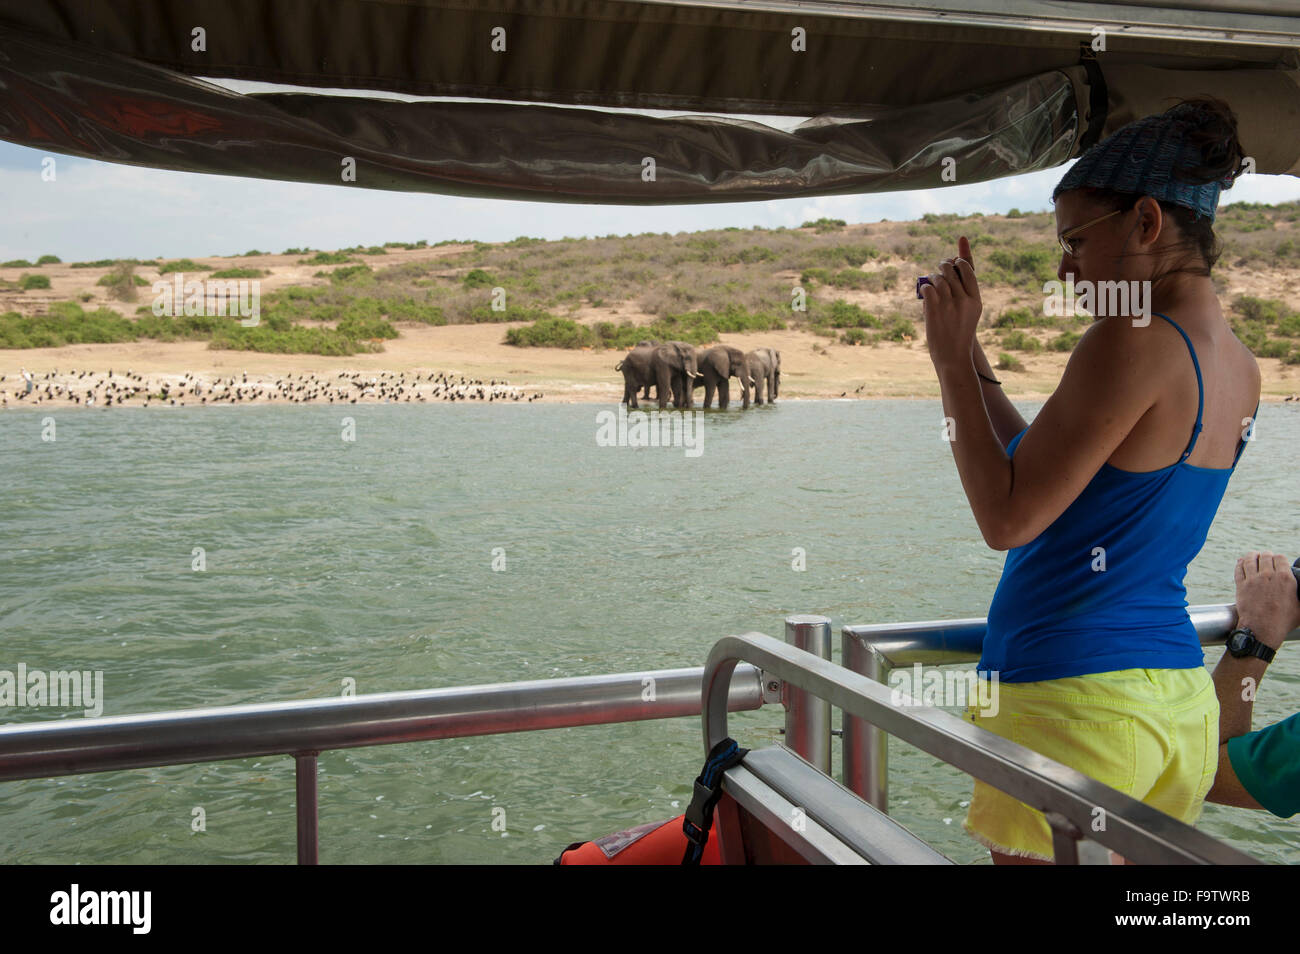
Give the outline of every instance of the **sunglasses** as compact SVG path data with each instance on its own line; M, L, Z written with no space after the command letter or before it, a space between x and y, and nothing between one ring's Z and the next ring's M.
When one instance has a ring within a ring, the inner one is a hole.
M1082 225L1070 229L1058 235L1058 240L1062 248L1067 255L1074 256L1076 251L1071 237L1087 228L1113 216L1121 213L1126 210L1115 210Z
M1058 235L1058 240L1066 255L1075 256L1075 249L1071 237L1087 228L1113 216L1136 208L1143 199L1140 195L1129 209L1121 209L1113 211L1081 225L1070 229Z

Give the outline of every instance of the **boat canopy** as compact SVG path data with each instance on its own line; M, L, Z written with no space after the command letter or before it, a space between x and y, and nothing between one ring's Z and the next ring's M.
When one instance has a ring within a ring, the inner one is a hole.
M0 0L0 138L39 150L167 169L411 192L584 203L675 204L941 188L1059 166L1116 128L1194 95L1217 95L1235 108L1242 142L1258 173L1300 175L1300 0L1198 0L1058 3L1023 0L933 0L868 3L808 0L330 0ZM237 91L248 84L275 84L263 91Z

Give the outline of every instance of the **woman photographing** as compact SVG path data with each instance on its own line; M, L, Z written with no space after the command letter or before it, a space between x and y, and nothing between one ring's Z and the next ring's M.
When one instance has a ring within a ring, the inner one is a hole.
M967 239L922 290L929 351L939 380L958 473L980 530L989 547L1009 552L991 607L979 670L999 674L999 711L991 719L970 707L967 719L1088 775L1189 824L1195 824L1217 769L1218 704L1197 635L1187 613L1183 575L1199 552L1253 425L1260 394L1260 370L1224 318L1209 275L1220 251L1212 227L1220 193L1241 170L1243 155L1231 110L1216 100L1200 98L1128 125L1086 151L1053 190L1063 283L1123 282L1144 292L1147 321L1132 313L1098 314L1074 350L1058 386L1029 427L1007 398L975 336L983 305ZM965 827L1002 863L1046 863L1053 857L1051 831L1041 813L977 780Z

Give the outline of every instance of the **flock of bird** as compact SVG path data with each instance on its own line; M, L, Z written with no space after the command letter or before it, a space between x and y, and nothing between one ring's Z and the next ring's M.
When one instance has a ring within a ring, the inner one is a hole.
M229 377L203 378L189 373L149 378L129 370L123 373L69 370L65 375L56 370L41 374L21 373L16 378L0 373L0 409L14 404L31 405L72 403L80 406L221 405L264 402L342 404L375 403L413 403L475 401L486 403L532 402L543 397L540 392L528 393L504 380L484 381L446 373L340 372L331 378L308 373L249 379L247 373Z

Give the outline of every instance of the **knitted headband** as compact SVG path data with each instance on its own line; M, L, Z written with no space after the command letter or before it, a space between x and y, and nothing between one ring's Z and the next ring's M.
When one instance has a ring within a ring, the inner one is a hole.
M1194 210L1198 220L1204 215L1214 220L1221 189L1232 184L1232 177L1201 184L1176 179L1175 169L1199 166L1204 162L1199 146L1186 140L1187 133L1200 126L1204 114L1194 105L1181 104L1163 113L1131 122L1086 151L1064 176L1052 193L1053 202L1063 191L1091 187L1118 192L1148 195Z

